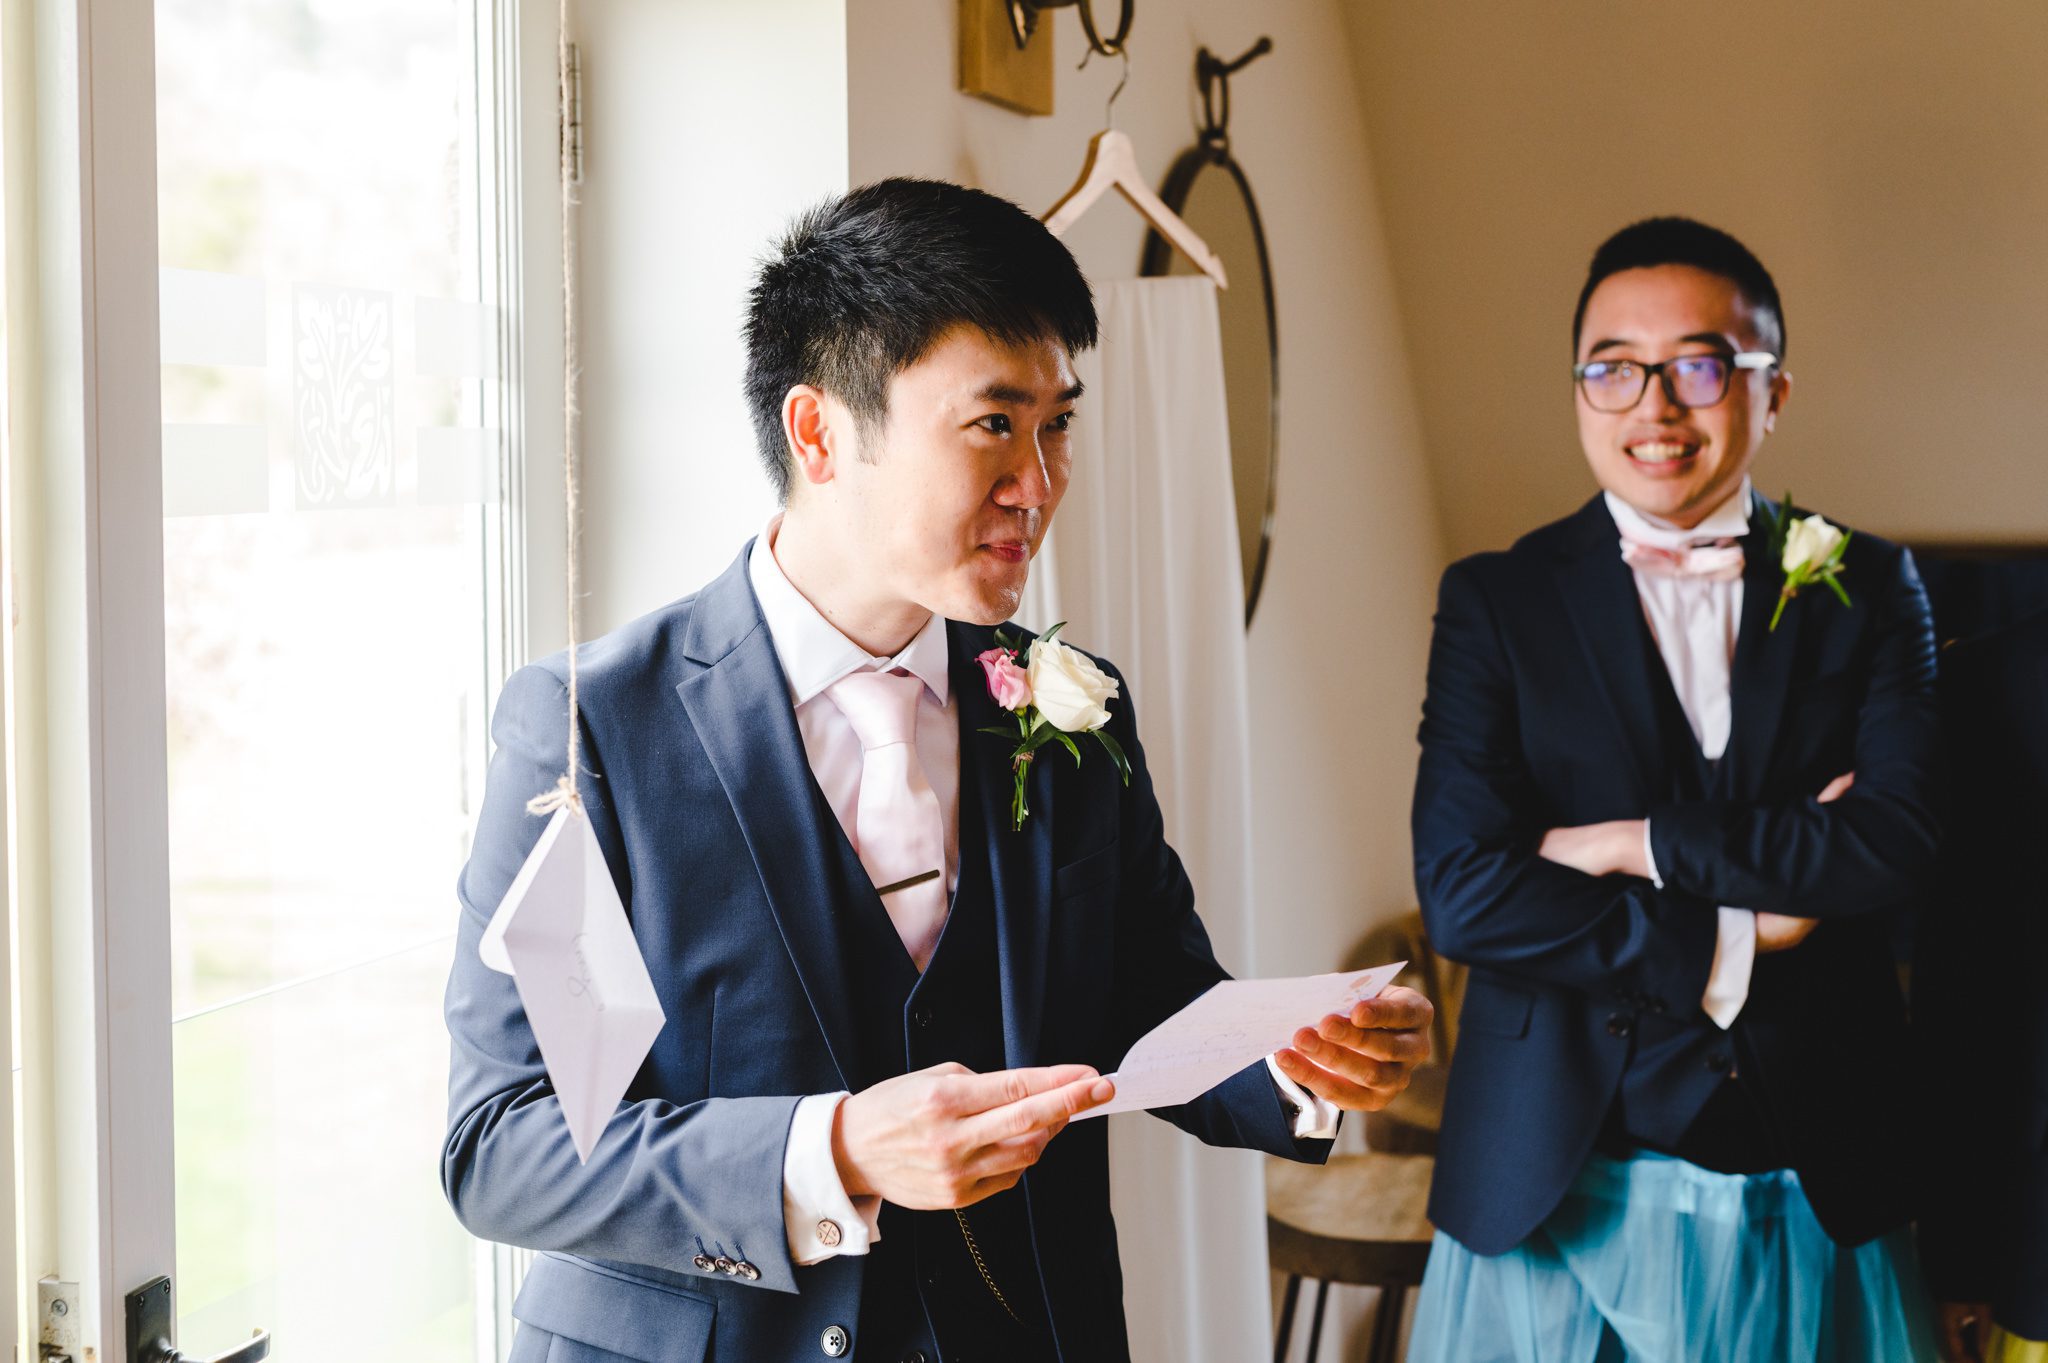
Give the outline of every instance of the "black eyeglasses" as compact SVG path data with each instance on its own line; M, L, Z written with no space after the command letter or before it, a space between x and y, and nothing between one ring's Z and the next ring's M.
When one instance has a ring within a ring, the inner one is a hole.
M1768 352L1737 352L1679 356L1653 365L1633 360L1595 360L1573 366L1573 378L1591 408L1604 413L1619 413L1633 409L1642 398L1653 375L1658 378L1670 403L1686 409L1712 407L1725 397L1735 370L1766 370L1778 365L1778 357Z

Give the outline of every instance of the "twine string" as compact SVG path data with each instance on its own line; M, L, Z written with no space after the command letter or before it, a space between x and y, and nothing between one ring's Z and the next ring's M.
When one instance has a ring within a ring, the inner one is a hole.
M580 537L579 477L580 469L580 408L578 400L579 364L573 260L572 208L576 205L571 127L575 114L570 76L569 0L560 0L558 20L558 177L560 182L563 326L563 462L566 533L568 737L566 769L553 788L530 799L526 807L531 814L546 815L565 807L581 815L583 808L578 787L580 726L578 692L578 616Z

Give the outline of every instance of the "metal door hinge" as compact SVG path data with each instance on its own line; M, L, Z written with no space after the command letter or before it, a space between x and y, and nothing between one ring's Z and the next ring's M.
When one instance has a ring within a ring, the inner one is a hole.
M562 156L567 165L571 184L583 183L584 146L582 106L582 88L579 47L574 43L567 45L565 63L560 75L561 80L559 122Z
M79 1363L82 1345L81 1336L82 1317L77 1283L60 1281L53 1277L45 1277L38 1280L39 1363Z

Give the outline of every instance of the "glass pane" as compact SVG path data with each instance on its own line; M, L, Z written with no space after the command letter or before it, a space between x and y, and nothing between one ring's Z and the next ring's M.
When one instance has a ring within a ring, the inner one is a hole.
M165 461L165 557L180 1345L203 1357L267 1326L294 1363L375 1355L455 1362L479 1358L478 1252L448 1212L437 1185L447 1046L438 1011L453 927L453 890L482 784L486 709L501 638L500 373L488 0L157 0L158 119Z

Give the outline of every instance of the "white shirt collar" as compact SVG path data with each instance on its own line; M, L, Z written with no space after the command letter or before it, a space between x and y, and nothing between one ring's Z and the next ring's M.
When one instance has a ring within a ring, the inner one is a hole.
M1641 512L1610 491L1603 493L1606 505L1618 528L1630 537L1659 548L1679 548L1700 540L1741 537L1748 534L1752 487L1750 479L1745 476L1736 492L1727 498L1695 527L1682 529Z
M842 634L791 583L777 561L772 546L782 520L780 512L766 524L749 554L748 575L791 690L792 706L801 707L844 676L863 669L886 671L900 668L923 681L942 706L949 703L949 645L945 619L936 613L902 651L889 660L875 657Z

